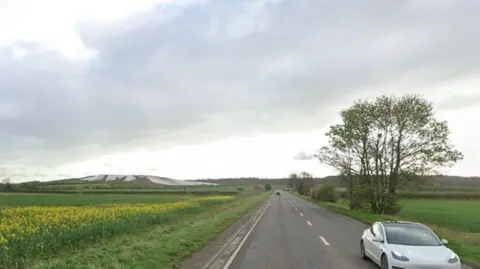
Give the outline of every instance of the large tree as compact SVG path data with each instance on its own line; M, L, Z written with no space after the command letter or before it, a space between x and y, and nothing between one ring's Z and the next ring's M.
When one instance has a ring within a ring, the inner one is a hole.
M336 169L347 183L347 189L352 208L359 207L359 199L364 199L375 213L393 213L399 209L396 200L397 189L411 180L415 180L428 174L439 173L441 168L450 167L464 156L454 148L448 138L450 133L446 122L436 120L432 103L417 95L407 95L402 97L382 96L373 101L357 101L350 107L341 111L342 124L332 125L327 135L329 139L329 145L321 148L316 156L320 161Z
M296 189L295 188L295 184L298 178L298 175L295 173L293 173L289 175L288 186L288 187Z
M308 194L311 187L313 187L313 179L312 175L306 172L302 172L298 174L294 173L289 175L289 185L293 186L293 187L298 193L302 195L306 195Z

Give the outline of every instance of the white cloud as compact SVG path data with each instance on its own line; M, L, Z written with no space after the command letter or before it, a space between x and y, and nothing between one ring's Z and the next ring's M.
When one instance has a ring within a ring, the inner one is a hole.
M55 50L71 60L75 61L89 59L97 55L95 48L88 47L83 41L78 31L78 26L83 23L96 24L107 24L141 14L158 5L167 4L185 5L193 1L169 0L122 0L118 1L108 0L97 1L89 0L47 0L43 1L27 0L5 0L0 7L0 48L18 43L34 43L46 49Z

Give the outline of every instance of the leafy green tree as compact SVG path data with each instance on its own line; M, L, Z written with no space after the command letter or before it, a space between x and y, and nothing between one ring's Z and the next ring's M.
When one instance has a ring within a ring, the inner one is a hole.
M313 179L309 178L310 179L305 179L303 180L302 189L302 195L310 195L311 192L314 185Z
M313 187L313 179L312 175L306 172L302 172L299 174L290 174L289 179L289 185L292 185L295 190L300 194L302 195L306 195L310 192L310 188Z
M4 183L5 189L6 190L11 190L13 189L12 184L10 178L6 178L2 180L3 185Z
M287 185L290 188L296 189L295 185L296 181L299 177L296 173L293 173L289 175L289 179Z
M271 184L267 183L267 185L266 183L264 187L266 191L271 191L272 189L272 188Z
M350 107L341 111L342 123L330 127L330 131L326 134L329 139L329 145L321 148L316 156L320 161L336 169L347 183L347 190L351 208L355 208L362 202L358 199L365 199L369 204L372 211L376 213L394 213L401 210L397 203L396 194L398 188L410 181L419 179L429 174L440 173L440 169L451 166L463 157L462 153L455 149L449 139L449 131L447 122L435 120L433 104L417 95L406 95L401 97L381 96L373 102L367 101L357 101Z

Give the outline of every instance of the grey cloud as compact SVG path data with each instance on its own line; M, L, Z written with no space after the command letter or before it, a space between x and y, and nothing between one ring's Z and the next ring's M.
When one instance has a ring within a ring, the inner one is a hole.
M438 104L438 108L445 110L449 110L453 109L464 108L477 105L480 104L480 94L469 94L465 95L455 95L445 100Z
M328 111L318 115L319 110L335 103L362 88L369 88L407 78L413 82L429 83L478 72L480 37L476 27L480 22L480 3L475 1L399 1L394 3L382 1L347 1L342 2L304 0L300 1L263 1L264 5L245 5L256 1L213 1L192 5L184 10L174 6L153 9L145 14L108 26L78 25L85 45L98 50L98 58L86 65L72 65L52 51L39 51L19 60L0 50L0 160L20 158L49 164L84 158L144 145L170 146L176 143L192 142L264 131L319 128L328 121Z
M315 158L314 157L312 154L309 154L305 152L301 151L302 152L298 152L293 158L295 160L303 161L307 160L311 160Z

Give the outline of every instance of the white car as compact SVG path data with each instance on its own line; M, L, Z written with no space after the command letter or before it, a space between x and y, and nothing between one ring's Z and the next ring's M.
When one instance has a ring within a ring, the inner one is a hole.
M370 228L365 230L361 238L360 245L361 254L363 259L370 259L377 264L383 269L461 269L461 261L457 254L445 246L449 241L441 239L429 228L423 224L410 222L375 222Z

